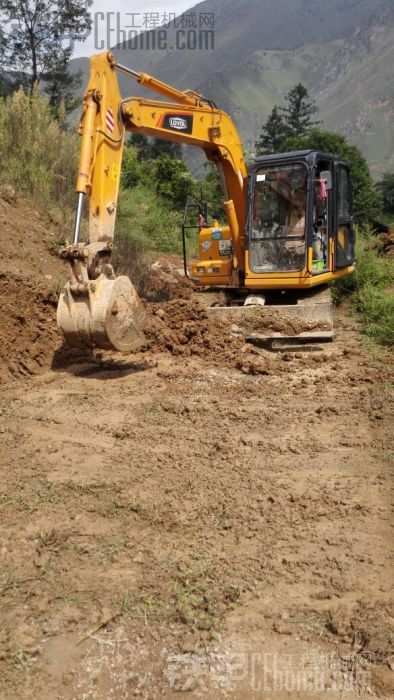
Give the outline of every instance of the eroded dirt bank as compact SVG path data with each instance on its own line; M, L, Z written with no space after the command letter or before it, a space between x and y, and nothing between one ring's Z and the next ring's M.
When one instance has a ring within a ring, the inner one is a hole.
M388 353L374 359L365 353L355 321L343 313L336 318L337 336L332 344L271 354L228 339L225 326L210 326L192 299L174 300L157 308L151 323L165 324L166 332L157 334L157 325L149 326L146 349L129 357L104 354L73 356L63 352L54 324L53 283L44 254L44 268L37 282L35 265L32 270L9 269L12 282L2 280L3 304L0 409L0 620L0 696L6 698L257 698L392 698L392 630L390 608L392 522L389 503L392 456L390 440L391 366ZM33 304L14 305L17 295L23 301L27 285L33 285Z

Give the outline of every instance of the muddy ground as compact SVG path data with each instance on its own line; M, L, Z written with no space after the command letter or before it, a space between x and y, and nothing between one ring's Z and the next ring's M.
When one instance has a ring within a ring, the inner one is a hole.
M131 356L70 353L62 347L55 325L56 292L63 269L48 252L48 232L31 211L17 217L21 241L32 240L27 256L6 229L16 210L11 204L2 203L0 275L1 320L0 373L0 698L123 698L320 698L393 697L393 644L390 549L392 544L390 409L392 394L392 358L386 350L374 355L365 349L357 322L344 310L336 313L336 339L330 344L268 352L229 338L227 326L210 323L193 298L172 299L155 307L148 325L146 347Z

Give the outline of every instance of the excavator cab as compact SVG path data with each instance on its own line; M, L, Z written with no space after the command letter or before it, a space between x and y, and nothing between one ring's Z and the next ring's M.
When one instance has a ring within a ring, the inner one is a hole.
M185 258L185 268L199 287L224 286L234 294L226 294L232 305L241 305L242 297L251 292L258 293L265 303L276 303L279 296L283 304L301 300L303 295L318 287L324 286L338 277L352 272L355 264L355 234L352 211L352 191L349 167L336 156L311 150L263 156L256 159L249 168L248 185L245 190L247 216L244 230L241 234L244 268L234 283L233 243L234 237L229 203L225 202L227 223L212 221L199 228L199 259L189 266Z
M355 259L355 236L352 214L352 196L349 169L338 157L313 151L303 151L265 156L256 159L251 170L249 185L249 214L246 233L247 239L248 262L246 278L263 280L267 287L275 288L278 283L281 288L312 287L322 283L322 274L327 282L339 272L353 267Z
M327 283L353 271L355 263L355 235L352 212L352 193L349 167L337 157L311 150L263 156L256 159L249 168L247 195L247 215L243 241L245 260L243 279L236 285L232 285L232 227L213 222L199 230L199 261L191 266L192 277L197 284L209 288L223 286L227 289L220 303L215 303L210 312L227 318L245 336L251 339L268 340L274 338L328 340L333 337L333 318L331 296Z

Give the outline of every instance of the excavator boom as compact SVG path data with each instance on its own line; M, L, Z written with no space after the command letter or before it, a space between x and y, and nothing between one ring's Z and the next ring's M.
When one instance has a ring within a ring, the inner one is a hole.
M79 127L82 140L76 186L78 196L77 211L72 244L61 251L62 257L69 261L70 279L60 297L57 316L58 324L68 344L79 347L95 347L131 350L143 342L144 313L135 290L127 276L116 278L110 261L114 234L125 132L137 132L200 147L208 159L217 165L227 200L225 207L233 214L229 217L232 239L232 280L236 286L244 274L244 231L246 215L246 201L245 192L247 173L241 142L236 128L229 116L204 97L192 91L180 91L144 73L138 73L118 64L110 51L91 57L90 77L83 103L83 112ZM172 101L150 100L133 97L121 99L116 75L117 71L126 74L148 89ZM87 242L79 242L84 196L89 196L89 233Z

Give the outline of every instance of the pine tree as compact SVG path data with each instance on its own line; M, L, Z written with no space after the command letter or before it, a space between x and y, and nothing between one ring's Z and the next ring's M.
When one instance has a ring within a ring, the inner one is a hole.
M287 106L279 109L282 113L285 126L288 136L304 136L308 134L312 128L316 127L321 122L317 121L313 121L312 117L318 110L314 102L309 96L308 90L299 82L293 89L289 91L286 97Z
M15 88L21 86L32 92L36 83L41 82L44 89L50 96L51 105L56 108L63 96L66 101L72 93L72 88L81 81L69 72L69 62L72 54L73 40L86 38L91 22L89 12L92 0L0 0L0 34L3 39L0 54L0 72L12 71L15 76Z
M283 117L280 113L278 106L274 106L272 111L264 125L259 140L255 143L256 151L256 155L262 155L268 153L274 153L278 151L281 143L286 136L288 135Z
M152 139L142 134L136 133L131 135L130 142L137 149L138 161L153 160L163 155L167 155L176 160L182 160L183 152L181 144L161 139L156 137Z

